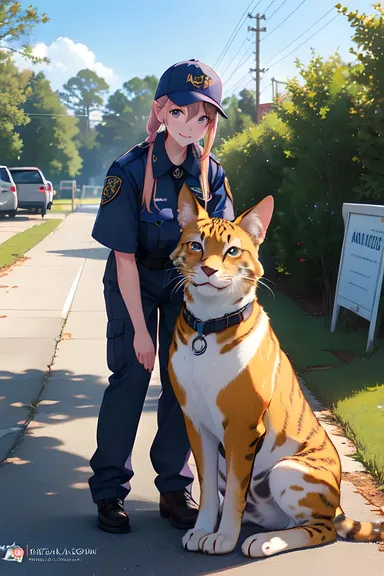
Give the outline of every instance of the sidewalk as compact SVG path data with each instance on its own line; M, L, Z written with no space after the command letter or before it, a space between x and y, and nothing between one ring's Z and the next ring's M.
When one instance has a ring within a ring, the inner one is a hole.
M89 221L94 219L88 213L69 215L56 230L26 254L28 260L14 267L1 279L0 308L0 463L4 458L20 435L31 411L30 404L37 398L48 370L51 366L57 341L61 331L69 302L70 291L87 257L87 251L91 244Z
M188 553L181 546L182 531L175 530L159 517L157 492L153 484L154 474L148 453L156 428L156 409L160 386L157 364L152 378L140 424L132 459L135 472L131 493L124 503L132 524L132 533L128 535L111 535L96 528L96 508L91 498L88 483L91 473L89 460L95 450L97 417L109 374L105 354L105 329L106 321L101 280L108 251L89 239L94 215L89 207L68 217L59 229L33 250L35 257L10 273L9 284L14 285L14 274L23 274L24 285L35 285L35 294L21 310L12 290L7 309L15 324L12 342L29 350L29 357L21 356L22 368L16 352L8 363L8 380L0 380L0 386L8 385L8 401L16 402L22 391L29 402L32 381L38 394L38 377L42 380L46 363L51 362L51 373L23 440L0 467L0 491L2 498L0 545L13 542L28 549L94 549L97 554L80 557L79 563L55 563L55 572L61 576L72 574L85 576L129 574L133 576L196 576L200 575L271 576L291 575L332 576L344 572L350 576L359 576L369 571L369 576L384 575L383 558L375 544L339 541L328 546L294 552L256 561L245 559L239 552L219 557ZM342 483L342 501L346 514L357 520L380 519L350 483ZM52 575L52 565L26 558L17 570L23 576ZM341 453L344 471L362 468L346 455L351 452L350 443L342 437L332 435L333 440ZM61 330L64 303L76 277L79 281L67 320L55 352L56 340ZM38 286L45 285L44 274L53 276L49 285L55 292L46 303ZM21 421L22 408L12 407L12 413L3 410L11 422ZM322 408L312 399L313 406L324 426L328 426ZM258 529L246 527L242 539ZM198 485L194 482L194 493L198 499ZM29 293L27 289L22 295L24 303Z

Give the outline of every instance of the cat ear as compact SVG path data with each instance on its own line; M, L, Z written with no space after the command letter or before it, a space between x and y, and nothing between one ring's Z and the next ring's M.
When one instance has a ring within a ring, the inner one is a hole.
M234 223L238 225L246 232L250 235L255 242L259 243L263 242L272 217L274 206L274 200L272 196L268 196L252 208L251 208L237 218Z
M209 218L208 214L200 204L194 195L190 190L188 186L184 183L179 194L178 203L178 221L181 227L184 228L190 224L198 222L197 220Z

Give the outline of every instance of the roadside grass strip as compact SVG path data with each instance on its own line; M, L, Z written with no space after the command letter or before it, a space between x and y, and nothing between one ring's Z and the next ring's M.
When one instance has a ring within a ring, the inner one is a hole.
M23 232L17 234L8 240L0 244L0 270L13 264L17 260L23 257L25 253L31 249L59 226L62 221L61 219L51 219L53 220L48 220L41 224L36 225Z
M72 211L72 199L58 199L53 202L51 210L52 212L69 213ZM74 204L75 208L81 205L100 204L100 197L98 196L94 198L75 199Z
M284 294L277 292L275 299L261 290L258 298L270 317L271 324L280 341L282 349L286 352L296 370L305 381L307 386L319 399L322 403L330 408L350 439L355 443L358 451L355 457L363 463L377 479L379 483L384 484L384 341L376 338L374 353L368 357L365 353L367 334L349 331L338 325L334 333L330 334L330 319L320 317L311 317Z

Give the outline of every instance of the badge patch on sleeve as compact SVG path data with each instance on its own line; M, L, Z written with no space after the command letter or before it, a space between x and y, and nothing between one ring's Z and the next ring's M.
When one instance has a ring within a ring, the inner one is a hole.
M105 179L103 190L102 192L101 205L103 205L111 201L116 197L120 190L122 185L122 181L119 177L115 176L107 176Z

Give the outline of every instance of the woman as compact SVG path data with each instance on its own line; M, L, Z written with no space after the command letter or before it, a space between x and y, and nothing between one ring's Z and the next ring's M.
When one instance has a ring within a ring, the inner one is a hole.
M227 118L220 104L222 92L221 80L213 70L196 59L176 64L167 70L160 79L147 125L147 140L131 149L112 164L105 180L101 202L92 235L98 242L111 249L103 279L107 316L107 362L112 374L101 405L97 431L97 449L90 462L94 474L89 480L93 500L98 506L98 527L108 532L125 533L130 531L129 519L124 510L123 501L129 492L132 475L131 454L155 359L158 330L160 371L162 391L158 404L158 430L150 452L151 460L157 475L155 483L160 493L160 513L178 528L187 529L194 526L198 510L189 492L193 477L188 465L190 448L181 409L176 401L167 373L168 355L175 323L183 301L182 289L177 289L178 277L169 260L169 255L175 248L180 237L180 228L177 219L177 198L183 183L187 184L211 215L232 220L234 215L231 193L222 166L210 153L217 129L218 113ZM197 143L204 138L204 150Z

